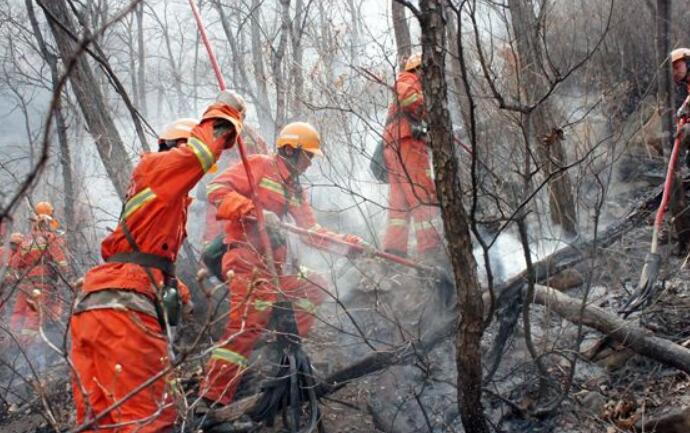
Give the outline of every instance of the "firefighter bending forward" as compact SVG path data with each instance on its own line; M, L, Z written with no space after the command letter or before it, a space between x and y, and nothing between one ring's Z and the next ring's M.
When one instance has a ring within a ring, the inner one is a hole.
M234 277L228 280L232 307L223 340L229 343L213 350L201 388L202 395L208 402L226 405L232 401L254 345L269 321L274 303L279 300L278 288L275 287L264 258L268 252L262 248L254 215L254 205L251 199L250 186L241 162L229 168L208 185L209 200L218 208L217 219L226 220L224 244L228 247L222 262L223 273L234 270ZM259 203L269 216L283 218L289 215L298 226L360 245L363 241L355 235L337 235L317 225L313 211L299 183L299 177L309 167L314 156L321 155L319 133L310 125L300 121L285 126L277 139L277 155L253 155L248 158L253 175ZM325 282L316 275L305 275L303 270L298 275L280 274L286 267L286 245L281 237L269 231L272 242L273 255L279 277L280 290L287 300L292 302L300 335L305 335L314 321L313 313L323 299ZM355 252L306 235L302 240L312 246L340 254L352 256Z
M130 189L118 226L101 244L101 252L105 264L92 268L86 275L71 319L72 357L76 374L72 384L78 424L82 424L102 415L103 410L117 402L145 382L169 367L167 342L156 311L157 289L174 284L174 264L180 247L186 235L185 226L190 199L188 193L217 160L223 150L232 147L241 131L245 107L244 100L233 92L223 91L213 105L209 106L198 124L182 119L169 126L159 139L159 152L145 154L133 171ZM167 431L175 423L176 413L164 375L129 398L116 409L103 415L90 429L102 431L108 425L119 424L114 431L147 433ZM183 303L190 295L184 286L179 286Z
M390 185L388 219L387 229L384 238L384 250L403 257L407 256L408 248L409 226L412 220L417 243L417 251L420 257L442 255L439 227L434 227L432 222L439 213L434 182L432 178L428 150L425 140L425 112L421 81L421 54L414 54L407 60L404 72L400 73L395 84L396 99L389 107L387 124L383 135L384 143L384 158Z

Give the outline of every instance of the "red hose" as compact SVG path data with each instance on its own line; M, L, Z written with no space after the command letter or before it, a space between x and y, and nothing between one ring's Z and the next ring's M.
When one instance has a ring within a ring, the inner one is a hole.
M349 242L343 239L337 238L324 233L311 231L294 225L282 222L276 222L277 226L290 232L303 236L312 237L328 241L332 243L340 245L363 252L368 252L373 255L405 266L428 272L434 271L431 268L417 263L399 256L382 251L369 248L355 243Z
M250 195L255 208L258 227L262 246L265 252L267 263L269 270L276 280L277 276L269 238L265 226L265 222L262 208L259 202L258 197L254 183L254 178L246 154L243 141L238 132L237 145L250 187ZM220 90L222 91L226 89L226 84L219 66L218 62L211 45L197 6L194 0L189 0L189 2L203 42L206 48L212 67L217 79Z
M654 224L655 228L660 229L662 225L670 198L673 179L676 165L681 148L681 129L687 121L685 118L681 118L678 123L677 132L672 151L669 161L662 195L662 199L656 215Z
M219 87L221 91L226 89L226 84L211 45L204 25L202 21L200 13L194 0L188 0L194 16L203 42L206 48L210 61L218 82Z

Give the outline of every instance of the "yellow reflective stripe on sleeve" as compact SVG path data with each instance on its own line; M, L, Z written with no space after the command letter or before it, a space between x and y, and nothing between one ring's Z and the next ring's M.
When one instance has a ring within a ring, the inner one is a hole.
M306 298L301 298L294 302L295 306L311 314L313 314L316 312L317 306L308 299Z
M406 219L390 218L389 221L389 225L394 226L405 227L408 225L408 221Z
M283 185L268 178L264 177L259 183L260 187L282 195L286 194L285 193L285 190L283 186Z
M214 156L206 144L205 144L200 140L194 137L190 137L187 143L188 147L193 151L200 163L204 173L208 171L213 165L215 161Z
M415 93L402 100L400 100L400 106L402 107L406 107L412 104L418 100L419 98L419 94Z
M415 222L414 226L416 231L417 230L422 230L433 229L435 228L431 221L421 221L419 222Z
M212 350L211 359L215 359L227 362L228 363L237 365L241 367L246 367L248 363L246 358L240 354L236 352L227 349L221 348L217 348Z
M147 187L135 195L127 201L122 218L126 219L127 218L143 206L148 203L152 200L156 198L156 194L152 191L150 187Z
M273 302L269 301L261 300L258 299L254 301L254 306L255 310L262 312L272 307L273 303Z
M275 193L279 194L284 198L288 196L288 194L284 186L280 183L266 177L263 177L259 183L259 187L263 188ZM289 203L293 206L297 206L301 205L301 200L295 197L290 197Z

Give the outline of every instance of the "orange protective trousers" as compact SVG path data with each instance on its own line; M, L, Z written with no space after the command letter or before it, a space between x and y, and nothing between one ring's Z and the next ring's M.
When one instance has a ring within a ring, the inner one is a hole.
M76 375L72 382L78 425L90 421L114 403L121 401L136 388L169 366L167 355L167 340L161 333L161 329L157 319L149 315L137 312L109 309L100 309L74 314L71 319L72 346L71 359L74 364ZM137 432L141 433L168 432L176 421L176 411L171 401L171 394L167 388L165 375L145 387L139 392L127 398L122 404L99 419L88 431L105 431L119 433ZM106 427L115 424L121 425L115 429Z
M230 284L231 298L230 316L223 339L229 341L224 346L214 349L208 364L205 378L200 387L203 396L208 399L226 405L232 402L243 371L248 365L248 359L256 342L261 336L271 317L272 305L279 300L279 294L273 283L260 255L249 247L231 248L223 257L223 273L234 269L235 275ZM325 281L316 274L302 276L292 275L280 276L279 281L280 287L286 299L292 302L299 334L304 337L314 322L314 310L323 302ZM252 272L256 268L258 273Z
M62 306L62 301L58 299L53 293L55 289L52 285L38 284L29 285L21 284L18 289L14 307L10 320L10 327L18 336L19 341L26 346L36 343L39 338L40 318L37 308L39 303L42 310L43 318L54 323L60 320L63 311ZM32 291L35 289L41 290L42 296L37 299L32 299Z
M439 213L438 207L433 205L437 200L434 182L431 177L430 164L427 148L424 142L409 137L386 145L384 149L384 158L388 172L390 187L388 207L388 223L383 243L385 250L402 256L407 256L410 221L414 221L414 230L417 242L417 252L420 254L440 247L441 241L438 228L433 226L432 221Z

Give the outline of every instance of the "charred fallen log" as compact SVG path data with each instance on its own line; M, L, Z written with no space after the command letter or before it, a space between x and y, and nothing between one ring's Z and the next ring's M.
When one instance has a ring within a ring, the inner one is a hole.
M597 249L605 248L617 241L625 234L645 221L660 203L664 185L660 185L638 200L628 211L622 219L610 225L593 239L580 240L533 264L536 283L544 283L551 277L565 270L576 266L583 260L595 254ZM522 302L522 294L527 285L527 271L524 271L496 288L497 298L497 306L495 316L499 322L495 339L486 364L489 368L486 380L490 380L497 369L504 352L506 344L518 320ZM690 179L686 177L685 182Z
M337 391L352 381L392 366L408 363L427 354L442 341L455 334L456 320L454 316L449 314L446 322L425 333L420 340L405 343L389 351L372 352L356 362L322 379L316 390L316 394L319 398ZM258 395L253 395L222 408L211 411L209 415L218 421L232 421L239 418L243 414L251 410L253 406L259 399Z
M535 285L535 291L534 302L545 306L571 322L584 325L595 329L610 337L614 341L619 343L639 354L690 374L690 350L669 340L655 336L649 331L638 326L634 322L624 320L615 314L593 305L589 305L582 308L582 300L565 295L550 287Z
M441 342L455 334L457 323L455 317L449 317L447 321L430 330L419 340L406 343L390 351L372 352L358 361L332 374L323 380L316 390L319 397L335 392L352 381L392 366L408 363L427 354ZM598 236L596 242L592 240L582 240L564 248L534 264L536 278L536 282L544 282L550 277L566 269L573 267L592 254L595 249L607 247L619 239L625 234L642 223L659 204L663 187L658 187L643 197L631 208L623 219L611 225ZM500 360L504 346L514 327L520 310L521 296L526 284L526 272L524 272L496 288L498 305L497 314L501 319L500 327L503 331L498 333L487 365L494 367ZM253 404L258 400L258 396L253 395L222 408L214 410L209 414L217 420L228 421L234 420L252 408Z

